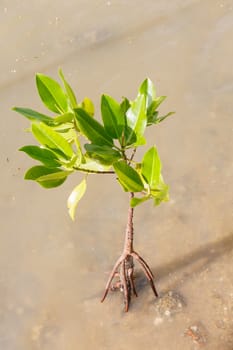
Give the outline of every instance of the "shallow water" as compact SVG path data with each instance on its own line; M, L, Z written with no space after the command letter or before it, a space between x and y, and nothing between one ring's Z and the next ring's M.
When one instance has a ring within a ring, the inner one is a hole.
M233 350L232 316L233 306L232 266L233 262L232 207L232 102L233 79L232 63L233 1L208 0L146 1L80 1L63 2L2 0L0 12L1 60L0 73L1 115L0 124L1 168L0 301L0 348L6 350L132 349L200 349L198 348ZM29 106L43 110L35 91L34 73L38 71L55 77L58 67L62 69L81 99L88 94L99 106L98 97L103 91L119 99L122 95L133 97L141 81L148 75L156 84L159 94L168 96L162 111L176 110L176 115L156 128L148 130L149 144L157 143L163 163L164 176L171 189L171 201L155 209L149 202L135 210L135 248L150 264L156 276L155 281L161 298L156 301L138 266L136 270L136 281L139 297L133 298L129 314L124 313L121 292L111 293L103 305L100 300L109 272L122 250L127 207L127 197L111 177L89 178L88 191L80 206L76 223L71 222L66 211L66 199L74 185L81 178L78 174L61 188L47 191L32 182L23 182L23 173L33 163L16 149L31 141L31 135L23 133L28 122L9 110L13 105Z

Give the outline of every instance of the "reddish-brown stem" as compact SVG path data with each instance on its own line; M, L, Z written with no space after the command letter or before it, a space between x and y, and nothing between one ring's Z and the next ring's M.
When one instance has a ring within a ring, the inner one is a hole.
M124 250L124 254L129 255L133 252L133 232L134 234L133 227L133 218L134 208L130 207L129 206L128 213L128 219L126 229L125 237ZM130 200L134 197L134 193L132 191L130 194Z
M150 284L152 289L155 296L158 297L158 294L155 287L153 280L153 274L148 264L139 254L134 251L133 244L134 233L133 220L134 208L129 207L128 214L128 218L126 227L124 247L122 254L115 264L113 269L109 277L102 300L100 301L102 302L104 301L108 293L111 288L111 284L113 279L116 275L119 275L120 283L119 282L120 287L124 294L125 313L127 312L129 307L132 291L135 296L137 296L137 294L134 282L134 265L133 260L135 259L141 266ZM132 191L130 194L130 200L134 197L134 193Z
M105 292L101 301L102 302L104 301L108 293L111 283L118 268L122 262L123 261L123 257L121 256L117 261L114 266L112 271L109 277L108 281L106 285Z

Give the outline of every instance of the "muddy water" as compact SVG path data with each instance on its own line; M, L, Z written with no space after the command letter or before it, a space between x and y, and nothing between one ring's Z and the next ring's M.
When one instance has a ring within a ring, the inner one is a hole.
M233 2L222 0L176 0L171 2L157 1L68 1L12 1L2 0L0 14L1 58L0 74L1 113L0 124L1 167L0 300L0 348L5 350L142 349L214 349L233 350L232 320L233 300L232 266L233 262L232 213L232 111L233 73L232 68ZM132 300L129 314L123 314L122 296L120 292L111 293L103 305L99 301L109 272L122 249L128 199L111 177L89 178L88 191L80 206L76 223L70 223L65 206L67 196L80 177L76 176L59 189L46 191L32 183L23 181L23 172L33 163L16 149L32 140L30 135L24 133L27 122L9 110L11 106L20 105L43 109L36 95L34 73L38 71L55 76L58 67L62 67L81 100L87 94L99 105L98 96L104 91L119 99L123 95L133 97L140 82L148 75L156 83L159 94L169 95L163 111L176 110L176 116L162 125L148 131L149 144L157 143L163 161L164 177L171 187L171 201L155 209L148 202L135 211L135 247L149 262L155 274L160 297L156 302L139 268L136 280L139 297Z

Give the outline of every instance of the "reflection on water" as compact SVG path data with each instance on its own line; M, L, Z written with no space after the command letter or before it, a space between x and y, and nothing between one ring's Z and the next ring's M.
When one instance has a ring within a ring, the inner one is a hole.
M233 173L232 160L232 75L231 65L233 24L232 19L232 1L175 0L170 3L162 1L103 1L71 1L65 5L63 1L49 2L45 0L38 2L3 0L0 15L2 46L0 87L2 104L1 133L0 143L2 151L1 166L0 302L0 348L6 350L127 349L198 349L201 345L210 350L220 349L231 350L233 346L232 323L233 299L232 268L232 195L229 189ZM40 108L33 81L35 71L54 75L60 65L81 99L88 94L99 105L98 97L103 91L119 99L123 95L133 97L140 82L147 76L157 83L158 93L169 95L163 110L176 110L176 115L162 125L148 131L149 144L156 143L160 151L166 180L171 185L171 201L155 209L148 202L136 210L135 221L136 250L145 257L154 271L156 286L160 292L160 299L155 299L139 268L135 267L139 297L132 300L130 312L123 314L123 298L120 292L112 292L103 305L99 302L109 273L122 248L127 206L127 198L111 177L89 178L88 191L80 206L76 224L71 223L66 213L65 202L79 175L57 190L45 191L35 184L23 182L23 173L32 162L16 150L32 139L22 131L28 123L9 111L10 107L18 105Z

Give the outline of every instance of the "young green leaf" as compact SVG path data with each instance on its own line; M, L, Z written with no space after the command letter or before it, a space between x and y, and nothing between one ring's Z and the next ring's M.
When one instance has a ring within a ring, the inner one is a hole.
M77 106L77 101L74 93L71 87L68 82L67 82L61 69L59 69L59 75L64 85L65 90L70 102L70 104L72 108L76 108Z
M168 96L166 96L159 96L152 102L155 102L154 107L156 110L160 105L167 97Z
M138 174L136 170L135 170L124 161L123 160L117 162L113 164L114 169L118 177L118 179L125 191L136 192L141 192L144 188L144 186L139 174Z
M157 109L161 103L165 100L166 96L160 96L156 98L151 102L151 103L147 109L147 123L148 125L152 124L154 119L157 117L158 113Z
M132 102L131 106L126 113L127 132L125 136L125 144L130 146L133 142L135 146L145 144L145 140L143 136L146 127L147 121L146 111L145 96L143 95L138 95L136 99ZM134 135L135 134L137 139L135 143L133 140L134 140Z
M74 154L72 148L65 138L61 136L58 132L55 131L50 127L42 123L37 124L33 123L32 126L32 132L35 138L43 145L48 147L52 149L59 150L65 157L67 159L71 158Z
M50 117L33 110L28 108L14 107L13 110L19 113L24 116L28 119L32 121L38 121L43 122L49 125L52 124L50 125L54 124L54 119Z
M27 171L24 178L27 180L33 180L39 183L42 187L46 188L50 188L57 187L64 183L67 177L67 172L65 172L58 168L50 168L43 166L34 166ZM53 180L52 178L48 179L42 178L47 175L52 175L50 174L54 174ZM65 176L63 176L59 174L63 174Z
M85 110L89 115L93 117L94 115L94 105L93 103L89 98L85 97L81 104L81 108Z
M139 89L139 93L145 96L146 100L146 108L148 109L150 106L153 100L155 100L156 94L155 87L152 81L148 78L144 80Z
M154 112L154 113L147 116L147 126L149 126L156 123L156 121L158 117L159 112L157 111Z
M122 134L124 127L125 122L124 120L124 116L122 112L120 104L111 97L107 95L102 95L101 102L101 106L102 118L104 125L105 129L110 136L115 139L121 139Z
M91 117L86 111L80 108L76 108L78 109L75 109L76 114L75 115L79 129L92 143L100 146L105 145L113 146L113 141L112 139L105 130L103 126L96 120Z
M169 201L169 186L164 183L162 178L161 176L160 182L157 186L157 188L156 189L151 191L151 194L154 199L154 205L159 205L162 201L166 202Z
M156 186L159 182L161 174L161 164L159 156L156 147L151 147L145 154L142 161L142 166L141 171L143 176L148 184L152 189L156 187Z
M56 113L61 113L61 112L65 113L68 112L68 103L66 95L59 84L56 81L49 77L38 73L36 76L36 81L38 92L43 102L48 109Z
M69 122L66 122L62 123L53 127L53 130L62 135L62 136L70 145L78 136L74 128L74 124Z
M130 206L134 208L135 207L144 202L150 199L152 197L148 196L146 196L141 198L133 197L130 202Z
M84 146L90 157L95 159L95 158L103 162L105 163L103 164L112 164L121 158L121 154L116 150L115 150L108 146L100 146L92 144L85 144Z
M176 113L174 112L170 112L165 115L161 117L156 118L154 122L152 123L157 124L161 122L167 118L168 117Z
M29 155L32 158L41 162L45 165L50 168L59 167L60 165L59 161L56 155L51 151L47 149L40 147L32 145L27 145L29 146L25 146L19 149L19 151L22 151Z
M69 122L64 122L60 124L58 124L52 127L52 129L56 131L57 132L62 134L67 132L71 129L74 129L74 125L73 123L68 121Z
M77 138L77 134L73 127L71 129L71 127L69 128L59 129L55 129L55 131L56 131L60 134L61 134L64 139L71 145L72 143L76 142Z
M76 219L75 218L75 214L78 203L85 193L86 189L86 179L84 179L79 185L74 188L69 197L67 202L67 206L69 210L69 214L72 220Z
M56 124L61 124L71 122L69 123L73 122L74 118L74 114L69 112L67 113L65 113L58 116L53 119Z

